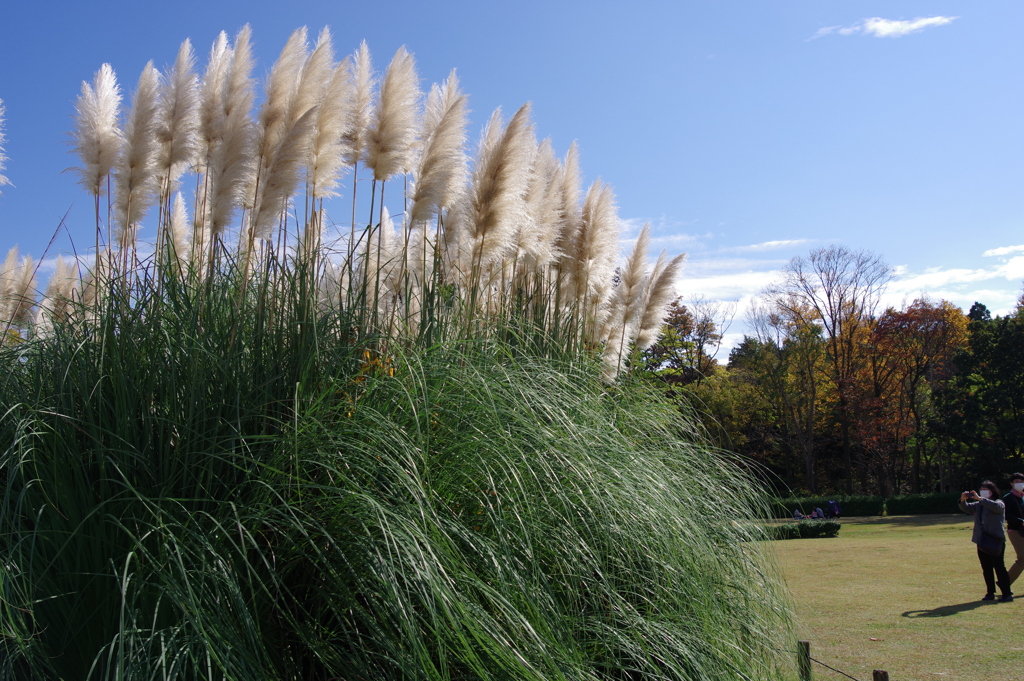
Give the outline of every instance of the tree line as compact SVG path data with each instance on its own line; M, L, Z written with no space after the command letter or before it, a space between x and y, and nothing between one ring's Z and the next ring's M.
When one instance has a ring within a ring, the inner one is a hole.
M956 490L983 477L999 478L1024 464L1024 295L1010 314L994 317L982 303L975 303L967 313L948 301L920 297L901 308L882 308L880 298L894 273L878 255L833 245L796 258L785 267L779 280L762 291L748 315L750 332L732 350L725 365L714 358L732 314L730 307L701 300L686 306L680 299L672 303L661 338L641 357L646 375L665 384L665 394L684 410L697 413L715 444L742 454L762 467L778 485L795 491L892 494Z

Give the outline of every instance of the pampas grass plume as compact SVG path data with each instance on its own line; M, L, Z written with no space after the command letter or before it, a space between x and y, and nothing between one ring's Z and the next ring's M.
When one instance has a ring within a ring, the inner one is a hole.
M71 316L75 294L79 284L76 262L66 259L62 256L58 256L56 260L54 270L48 282L41 301L37 309L34 327L37 334L45 335L52 331L55 324L63 322Z
M525 205L524 198L528 184L530 166L535 149L532 125L529 120L531 106L527 103L519 109L502 132L498 132L500 125L500 111L495 111L484 134L474 172L471 202L472 221L468 226L472 231L474 242L473 260L476 265L486 267L504 256L517 232L525 221Z
M453 71L443 85L432 88L426 109L424 150L421 155L415 175L412 207L410 211L410 223L426 221L434 214L452 206L460 195L465 182L467 170L467 159L464 151L467 108L465 96L458 91L458 79Z
M317 119L318 106L308 111L291 126L286 137L282 141L274 157L272 165L267 169L258 205L253 209L253 221L254 237L258 239L270 238L273 229L280 219L300 179L303 162L307 159L310 136Z
M520 237L520 244L527 258L527 263L530 269L544 268L559 256L555 246L559 234L560 222L561 194L559 187L559 163L555 155L550 139L545 139L536 150L531 168L527 199L527 208L530 219L529 229L525 229Z
M346 160L351 166L363 159L367 148L370 124L373 112L373 102L372 93L374 81L370 52L364 40L354 54L350 63L352 84L354 89L354 96L348 112L348 123L344 137L344 142L347 152Z
M112 66L104 63L96 73L92 85L83 81L80 95L75 104L75 128L71 134L75 152L82 162L82 166L74 169L79 173L79 183L94 196L102 195L104 181L110 173L121 150L121 133L117 123L121 102L121 95Z
M259 111L259 140L257 144L258 153L264 164L269 164L277 148L287 131L288 117L308 52L307 35L307 27L302 27L291 34L269 74L267 78L264 101Z
M560 176L561 180L560 187L561 201L559 235L555 243L555 248L562 256L563 264L568 264L572 257L571 249L576 240L580 223L581 173L579 165L579 153L577 144L573 141L562 164Z
M294 123L309 110L323 101L326 89L331 79L334 65L334 51L329 28L324 28L319 35L316 45L305 60L288 115L288 123Z
M157 166L159 171L167 175L170 182L176 180L187 167L197 163L199 123L199 102L198 79L195 73L195 57L190 41L186 39L181 45L175 63L162 83L156 130L156 135L160 145Z
M0 324L6 325L10 318L11 305L16 287L19 251L18 247L14 246L8 252L0 269Z
M209 195L206 222L213 236L220 235L231 222L235 212L244 199L244 188L251 186L254 169L252 158L253 125L249 117L254 97L251 75L253 64L250 41L251 30L247 24L239 31L231 55L230 68L227 75L220 119L223 123L223 137L211 154L211 161L208 170Z
M222 31L212 45L207 65L200 88L200 155L201 171L205 173L205 166L223 138L225 131L224 99L226 95L228 77L231 67L231 51L226 33Z
M170 250L168 262L171 263L173 273L179 275L187 269L186 264L191 261L192 247L190 240L191 226L184 199L179 191L175 196L169 222L169 238L167 246Z
M129 247L134 241L134 226L140 221L155 200L157 154L159 150L156 136L159 99L159 74L150 61L140 76L125 127L123 151L116 166L116 192L114 206L121 248Z
M681 254L668 261L664 251L660 256L649 278L644 295L642 312L639 319L639 329L635 343L638 350L645 351L656 341L661 330L667 306L676 297L675 281L687 254Z
M12 280L13 284L9 307L9 319L11 326L21 328L27 327L32 319L31 311L35 304L36 290L36 264L31 256L25 256L13 273Z
M398 49L387 69L382 80L374 125L370 132L368 143L367 165L373 170L375 180L385 180L395 175L410 171L418 132L418 111L420 95L414 59L403 46Z
M345 158L351 154L351 149L347 144L347 128L354 92L350 72L350 61L347 56L343 62L334 67L323 100L320 105L318 117L309 147L309 158L306 163L308 175L307 180L314 198L322 198L336 196L335 189L342 171Z

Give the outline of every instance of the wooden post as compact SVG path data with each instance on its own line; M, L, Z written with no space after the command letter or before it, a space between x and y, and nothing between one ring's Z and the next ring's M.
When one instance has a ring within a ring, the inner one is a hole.
M797 656L799 677L800 681L811 681L812 677L810 651L810 641L798 641Z
M889 681L889 676L887 671L881 670L873 670L873 681Z

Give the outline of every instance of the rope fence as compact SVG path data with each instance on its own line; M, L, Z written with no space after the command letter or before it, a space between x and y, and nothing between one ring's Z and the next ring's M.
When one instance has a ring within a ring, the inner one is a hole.
M795 653L797 656L797 662L800 681L811 681L812 678L811 667L812 662L854 681L861 681L855 677L810 656L810 641L798 641L798 647L796 651L776 649L777 652ZM881 670L874 670L872 676L872 681L889 681L889 676L887 671Z

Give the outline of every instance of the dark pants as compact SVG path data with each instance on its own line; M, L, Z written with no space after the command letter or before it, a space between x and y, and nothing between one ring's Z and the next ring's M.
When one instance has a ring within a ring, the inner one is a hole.
M977 553L981 564L988 594L994 594L997 583L1003 595L1010 595L1010 582L1004 562L1005 542L1004 547L1002 552L997 556L992 556L978 549Z

